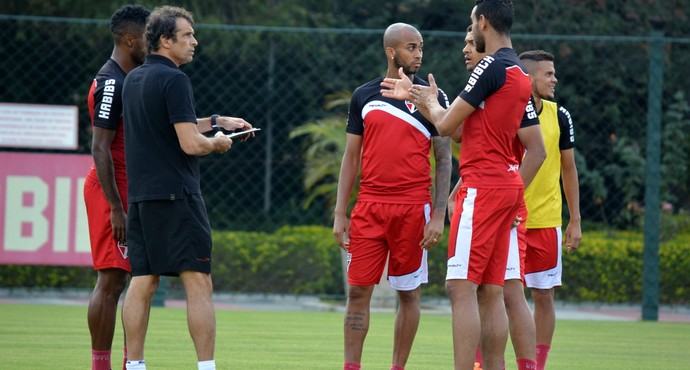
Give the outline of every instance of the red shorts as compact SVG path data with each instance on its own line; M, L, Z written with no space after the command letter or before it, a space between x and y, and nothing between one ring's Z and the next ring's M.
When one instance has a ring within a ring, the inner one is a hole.
M110 206L106 199L102 189L98 181L93 181L87 177L84 184L84 198L86 207L94 270L101 270L111 268L117 268L129 272L131 271L126 244L121 245L113 238L112 231L112 226L110 220ZM123 205L126 213L127 209L127 187L118 185L121 199L125 202Z
M531 288L546 289L550 289L554 287L561 286L562 268L561 227L553 227L555 228L528 229L526 234L527 246L527 251L525 261L525 279L527 287Z
M422 284L428 282L428 273L426 259L426 251L421 248L419 244L423 238L424 228L430 217L430 204L394 204L367 202L358 202L352 212L350 224L350 240L348 258L348 281L350 285L363 286L375 285L380 281L387 261L389 285L394 289L403 291L414 290Z
M479 284L483 283L504 286L512 223L518 213L520 201L523 197L524 189L481 189L461 187L458 193L449 237L449 255L446 280L463 279Z

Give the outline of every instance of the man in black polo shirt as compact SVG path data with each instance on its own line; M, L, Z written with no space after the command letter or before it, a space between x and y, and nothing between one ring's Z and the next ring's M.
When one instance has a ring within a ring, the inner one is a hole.
M248 129L252 126L241 118L214 116L197 120L190 79L177 67L192 61L197 41L194 36L192 15L183 8L164 6L155 9L147 19L146 38L149 53L144 64L131 72L125 80L123 90L123 104L126 128L125 149L129 192L128 199L127 239L133 276L126 297L123 314L128 350L127 369L145 369L144 346L152 297L159 283L159 275L180 276L187 299L189 331L195 346L199 369L214 369L215 318L212 300L211 261L211 229L200 189L200 175L197 157L213 153L226 153L233 142L219 131L211 139L201 134L219 127L229 130Z

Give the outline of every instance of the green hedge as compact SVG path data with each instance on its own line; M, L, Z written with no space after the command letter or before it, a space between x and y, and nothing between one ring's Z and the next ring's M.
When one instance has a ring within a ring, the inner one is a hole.
M90 267L45 266L21 265L0 265L0 287L5 288L23 288L50 289L93 288L96 281L96 272Z
M585 231L583 240L579 249L571 254L563 253L563 286L555 293L558 300L579 302L625 303L642 302L642 274L643 234L639 232L629 232ZM660 303L690 305L690 234L686 228L682 234L667 235L659 248L660 291ZM423 288L426 296L445 295L444 282L446 270L446 248L437 248L429 253L430 283ZM447 245L447 231L438 246Z
M335 242L330 228L318 226L285 226L272 233L214 231L214 246L213 277L215 292L229 292L297 294L344 296L340 249ZM589 301L607 303L623 302L628 303L641 302L643 234L636 232L619 232L591 231L585 233L580 249L569 255L563 254L563 286L557 293L557 299L571 301ZM685 232L668 238L660 245L660 302L666 304L690 304L690 233ZM91 268L0 265L0 287L63 288L92 288L97 274ZM429 297L444 295L447 249L447 229L438 246L429 252L430 283L423 288L423 295ZM180 279L168 279L169 287L174 290L180 290Z
M273 233L257 232L214 232L213 271L214 290L230 292L307 294L312 295L344 295L340 250L332 234L331 229L317 226L284 226ZM169 279L172 288L180 288L179 279Z
M572 254L563 256L563 286L557 294L558 299L576 301L593 301L610 303L625 302L641 302L642 296L643 234L635 232L592 232L585 234L580 248ZM690 241L690 234L685 233L676 236L660 245L659 253L660 287L660 302L668 304L690 304Z

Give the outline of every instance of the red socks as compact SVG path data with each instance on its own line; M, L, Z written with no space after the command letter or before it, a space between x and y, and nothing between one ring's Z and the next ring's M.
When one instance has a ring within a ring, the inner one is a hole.
M475 362L480 364L481 366L482 360L482 356L480 347L478 346L475 353Z
M536 369L539 370L544 370L550 348L550 345L542 344L537 344L536 349Z
M518 366L518 370L535 370L537 369L536 364L536 362L532 360L523 358L517 358L516 361Z
M110 370L111 351L104 351L92 350L92 363L91 370Z
M396 365L392 365L390 369L391 370L404 370L404 367Z
M122 370L126 370L127 354L127 348L125 345L123 348L123 359Z
M477 347L475 354L475 363L474 365L475 369L482 369L482 356L480 347ZM505 360L504 359L502 369L505 370L506 370L505 364Z

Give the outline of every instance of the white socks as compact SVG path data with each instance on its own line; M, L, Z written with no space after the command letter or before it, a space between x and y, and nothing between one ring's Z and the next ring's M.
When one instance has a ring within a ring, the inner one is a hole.
M146 365L144 360L140 360L126 361L126 369L129 370L146 370Z
M199 361L198 364L198 370L216 370L215 361L216 360L208 360L206 361Z
M136 360L134 361L127 361L126 366L126 370L146 370L146 365L144 360ZM215 360L210 360L206 361L202 361L198 362L198 370L216 370Z

